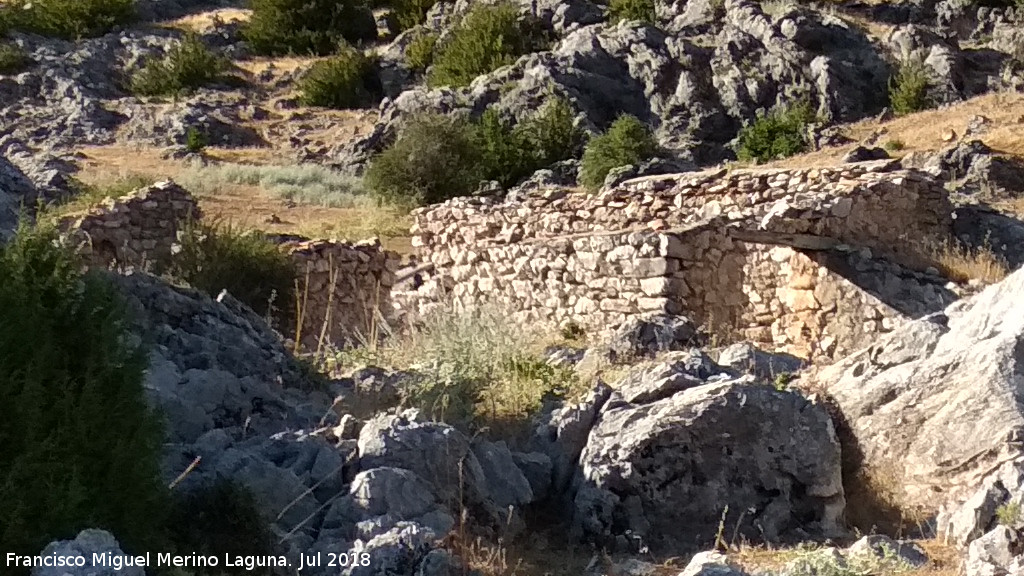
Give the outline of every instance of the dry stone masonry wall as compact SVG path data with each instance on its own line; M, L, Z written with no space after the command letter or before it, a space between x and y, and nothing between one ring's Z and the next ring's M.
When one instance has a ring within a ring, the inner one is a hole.
M517 321L564 326L572 322L597 331L618 324L631 315L657 311L687 314L718 332L750 339L806 358L835 357L857 348L911 318L939 309L959 296L937 275L912 272L883 257L906 257L897 250L923 238L944 238L949 234L951 210L945 192L925 175L885 162L846 165L836 169L719 171L637 179L592 197L556 189L531 198L501 202L486 198L457 199L415 212L414 241L423 259L434 265L433 276L418 290L394 295L400 312L415 317L451 296L462 307L497 303L510 307Z
M378 240L354 244L292 237L282 237L275 239L295 263L299 294L295 300L275 303L277 307L296 311L295 318L301 329L290 326L285 329L287 337L297 337L308 350L329 344L338 345L371 337L376 328L389 319L391 309L390 293L399 259L397 254L383 250ZM187 221L201 218L201 213L196 201L189 192L172 182L162 182L135 191L119 198L109 198L81 213L66 216L58 223L66 237L93 267L149 269L171 257L178 240L178 233Z
M400 257L396 253L384 250L376 240L354 244L321 240L293 240L282 243L282 247L295 262L299 280L298 302L302 311L301 328L298 338L307 349L314 350L323 345L340 345L370 341L390 320L392 307L390 295Z
M144 267L170 258L180 227L190 219L197 219L202 215L195 200L186 190L171 182L162 182L132 192L119 198L110 198L82 213L68 215L61 219L59 226L92 266L107 267L113 264L123 267Z

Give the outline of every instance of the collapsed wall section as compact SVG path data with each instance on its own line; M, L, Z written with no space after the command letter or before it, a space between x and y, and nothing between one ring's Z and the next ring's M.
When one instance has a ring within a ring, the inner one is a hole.
M291 237L272 238L295 264L297 295L272 303L277 309L286 311L290 325L276 327L288 338L297 338L307 350L321 349L325 346L355 343L374 337L374 332L390 319L392 308L390 294L399 260L398 254L384 250L378 241L351 243ZM186 190L172 182L163 182L137 190L118 198L108 198L98 205L62 218L58 224L67 241L76 248L90 267L159 271L172 257L179 240L179 233L187 222L200 219L202 215L195 198Z
M64 216L58 223L59 228L76 248L90 266L105 268L113 266L146 269L166 262L172 256L172 248L176 243L179 230L186 221L199 219L201 215L197 202L186 190L171 182L161 182L132 192L119 198L109 198L81 213Z

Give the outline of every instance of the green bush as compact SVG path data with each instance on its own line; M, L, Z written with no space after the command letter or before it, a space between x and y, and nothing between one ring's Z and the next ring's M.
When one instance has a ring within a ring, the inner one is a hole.
M423 32L416 35L409 44L406 49L405 56L405 64L411 70L420 73L425 72L433 62L435 46L437 41L438 34L429 32Z
M483 114L478 124L479 134L481 138L485 179L497 181L507 188L514 185L537 170L559 161L574 157L582 145L585 133L576 126L571 107L564 100L556 99L534 116L514 126L500 118L496 110L490 109Z
M223 558L226 554L233 558L237 556L269 556L275 553L268 519L261 514L257 501L249 490L231 481L221 479L185 494L176 494L173 499L168 520L169 537L175 548L185 554L194 554ZM211 576L252 574L243 567L230 567L220 566L215 568L197 567L192 569L194 576Z
M186 132L186 140L185 147L187 152L197 154L202 152L208 144L208 139L204 133L198 128L194 126L190 126Z
M739 134L737 153L739 159L743 161L755 160L761 162L792 156L808 149L807 132L808 125L815 121L816 117L809 103L801 102L794 105L777 109L759 116L753 123L743 128Z
M528 430L530 417L542 407L544 401L558 398L573 399L583 391L582 383L571 368L552 366L537 355L549 335L541 328L515 322L507 311L492 305L478 307L470 311L460 311L449 305L442 305L429 313L414 327L400 336L384 341L374 352L373 363L405 367L419 365L421 376L404 387L405 402L424 410L429 417L454 424L479 428L485 426L493 433L506 431L510 427Z
M889 97L893 112L898 116L909 114L929 108L930 104L928 96L929 82L927 68L921 60L912 60L902 64L895 76L890 79L889 86Z
M119 26L129 23L136 17L135 0L11 0L4 6L0 15L8 27L15 29L47 36L69 39L100 36Z
M650 129L636 118L629 115L624 115L616 119L605 133L591 139L583 154L581 169L581 183L590 188L595 189L600 187L611 170L621 166L636 164L658 154L659 147Z
M383 199L390 202L433 203L472 193L482 180L496 180L505 187L512 186L535 171L558 161L574 157L580 149L585 135L575 124L575 118L569 105L564 100L554 100L533 117L514 125L493 109L488 109L475 124L463 118L428 116L412 121L393 146L376 157L367 172L367 184Z
M383 96L383 89L376 60L365 56L362 52L354 49L346 49L340 54L314 64L302 78L299 83L299 88L302 93L301 102L305 105L338 109L365 108L378 104Z
M389 27L391 32L396 34L412 28L425 22L427 13L433 6L437 0L394 0L392 7L392 11L389 18Z
M346 42L354 44L375 40L377 36L376 20L368 7L358 0L251 0L252 15L242 33L254 51L267 55L301 54L324 55L332 54Z
M182 229L180 241L181 250L172 259L168 275L214 297L224 290L259 314L278 322L278 327L289 326L293 314L296 273L291 260L272 242L256 231L244 231L220 220L209 223L190 223Z
M627 21L638 21L654 24L656 20L655 4L653 0L611 0L606 9L606 15L612 22Z
M576 157L586 140L586 133L576 125L575 115L567 100L556 98L548 103L540 113L529 120L526 127L529 141L537 157L537 169L565 160Z
M543 49L547 41L538 23L531 17L522 18L517 8L509 3L490 6L484 5L476 7L465 16L445 42L438 47L428 79L429 86L447 86L458 87L468 85L477 77L514 62L519 56Z
M12 75L20 73L29 67L33 60L16 44L5 42L0 42L0 74L5 75Z
M141 96L165 96L181 94L221 81L229 65L227 60L208 49L196 35L190 33L179 43L171 47L162 59L151 59L132 76L130 83L130 91Z
M474 126L463 118L429 114L411 120L399 136L395 144L375 157L367 170L366 183L382 200L399 204L412 202L422 204L436 203L448 198L466 195L474 191L484 177L482 161L477 134Z
M107 528L119 537L127 550L140 551L161 545L160 529L166 491L160 478L159 461L163 440L161 427L145 402L143 384L148 355L129 337L125 303L101 273L82 273L80 261L57 243L57 233L49 227L31 229L24 224L10 243L0 247L0 305L0 395L4 400L5 415L0 425L0 548L11 553L35 554L52 539L73 538L78 531L91 527Z

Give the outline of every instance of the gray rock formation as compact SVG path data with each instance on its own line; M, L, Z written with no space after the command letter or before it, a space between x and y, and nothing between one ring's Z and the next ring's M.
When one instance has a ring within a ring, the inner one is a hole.
M1020 367L1024 322L1020 309L1024 290L1024 272L1019 271L968 300L952 304L944 311L902 326L872 346L807 376L805 383L826 391L834 400L852 435L848 449L857 450L865 468L894 475L906 504L934 511L944 498L968 496L998 464L1021 456L1020 436L1024 426L1024 416L1017 400L1021 393Z
M53 542L39 554L40 558L49 556L72 559L74 563L80 563L84 566L37 567L32 569L31 576L145 576L144 568L136 566L109 566L97 565L93 564L94 554L122 559L126 556L116 539L109 532L95 529L82 530L73 540Z
M1000 526L971 543L967 557L965 572L967 576L981 576L1018 575L1024 573L1024 545L1018 532L1005 526Z
M627 378L604 404L581 456L575 501L574 528L586 538L620 549L642 545L654 551L678 553L712 545L721 518L751 540L775 541L795 531L835 532L844 507L843 489L840 477L839 445L825 408L796 394L777 391L748 377L707 384L696 379L682 386L678 378ZM657 366L647 374L661 374Z

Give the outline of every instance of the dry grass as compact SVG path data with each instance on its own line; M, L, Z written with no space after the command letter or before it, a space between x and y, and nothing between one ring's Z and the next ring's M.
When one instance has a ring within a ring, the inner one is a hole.
M218 21L223 23L246 22L250 19L252 11L247 9L231 8L220 8L213 10L192 14L173 20L160 23L159 26L201 33L207 32L213 29Z
M749 573L758 573L779 574L787 564L809 553L813 553L814 547L781 548L741 546L739 549L728 554L730 559ZM929 559L927 564L917 569L907 569L899 573L915 576L960 576L961 554L955 547L947 545L936 539L914 541L925 551ZM867 570L867 576L891 576L882 566L880 571Z
M844 126L844 133L856 142L864 141L873 134L878 134L876 145L882 145L885 141L897 140L905 144L900 153L932 151L949 146L942 139L942 133L952 129L961 138L970 119L977 114L992 120L990 131L977 138L999 153L1024 158L1024 94L1010 93L991 93L941 109L927 110L880 123L873 119L866 120ZM813 152L765 164L768 168L797 168L833 166L840 163L842 157L852 145L846 145Z
M290 204L274 191L257 184L238 184L223 181L196 194L201 208L206 216L229 220L237 225L275 234L295 234L339 239L358 240L377 235L386 248L404 254L412 253L409 231L409 215L389 207L379 207L370 202L335 207L300 203ZM85 157L81 162L79 177L84 183L101 188L125 179L142 178L156 181L170 178L185 184L190 167L184 162L161 159L159 149L119 147L88 147L82 151ZM252 159L258 155L251 150L231 151L240 158ZM210 155L217 155L222 151L214 150Z
M972 249L950 240L931 247L931 257L935 262L937 267L943 275L957 282L966 282L970 280L979 280L987 284L999 282L1009 274L1009 267L1006 261L992 251L988 246Z

